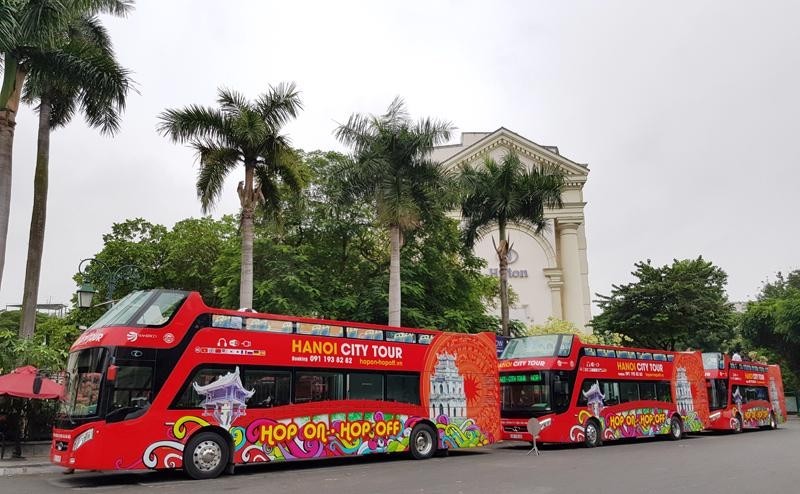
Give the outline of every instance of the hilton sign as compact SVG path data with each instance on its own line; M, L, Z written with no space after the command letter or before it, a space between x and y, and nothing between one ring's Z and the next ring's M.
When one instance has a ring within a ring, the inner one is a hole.
M528 278L528 273L527 269L513 270L510 268L508 268L508 278ZM515 250L511 249L507 254L507 258L508 264L512 264L518 260L519 256ZM500 276L500 268L490 268L487 273L491 276Z

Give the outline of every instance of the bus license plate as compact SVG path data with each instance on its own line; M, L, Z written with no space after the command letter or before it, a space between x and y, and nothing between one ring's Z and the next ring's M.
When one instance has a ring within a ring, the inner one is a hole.
M514 433L516 434L511 434L511 438L514 439L523 439L523 435L522 434L518 434Z
M61 455L55 454L57 455L53 455L53 461L57 463L60 463L61 461Z

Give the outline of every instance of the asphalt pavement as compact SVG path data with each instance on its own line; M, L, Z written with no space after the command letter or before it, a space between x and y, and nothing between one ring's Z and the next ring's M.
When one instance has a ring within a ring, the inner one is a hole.
M800 487L800 420L793 418L776 431L757 431L734 434L711 433L692 436L680 441L653 439L609 443L598 449L544 446L541 456L527 456L528 445L521 443L502 443L491 448L452 452L449 456L425 461L413 461L401 455L391 455L298 463L237 467L235 475L204 481L189 481L182 472L84 473L65 475L54 473L0 478L0 493L26 494L74 491L123 493L130 492L184 493L190 490L192 494L227 492L242 493L322 493L326 494L409 493L521 493L534 494L557 493L625 494L642 493L793 493Z

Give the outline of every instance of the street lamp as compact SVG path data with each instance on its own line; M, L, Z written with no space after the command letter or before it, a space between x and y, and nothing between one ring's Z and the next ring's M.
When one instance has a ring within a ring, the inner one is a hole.
M98 305L110 304L112 307L114 302L113 297L114 290L120 281L133 281L135 284L141 277L142 272L140 268L134 265L126 264L112 271L106 263L95 258L84 259L79 263L78 270L84 281L77 292L78 304L78 308L92 308L92 297L98 293L91 281L98 283L105 284L106 290L106 301ZM92 265L96 264L100 266L99 270L93 269L91 273L87 272L88 263ZM87 264L86 268L83 264Z

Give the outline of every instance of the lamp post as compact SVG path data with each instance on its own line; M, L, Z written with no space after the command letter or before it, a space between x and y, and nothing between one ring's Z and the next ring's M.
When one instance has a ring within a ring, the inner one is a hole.
M120 281L138 281L141 276L142 272L140 268L134 265L127 264L123 265L112 271L106 263L95 258L82 259L78 266L78 270L83 278L83 283L77 292L78 308L92 308L92 297L98 292L92 282L105 284L106 292L106 301L98 305L110 304L112 307L114 302L113 297L114 290ZM93 270L90 274L87 270L88 266L96 264L100 266L100 270Z

